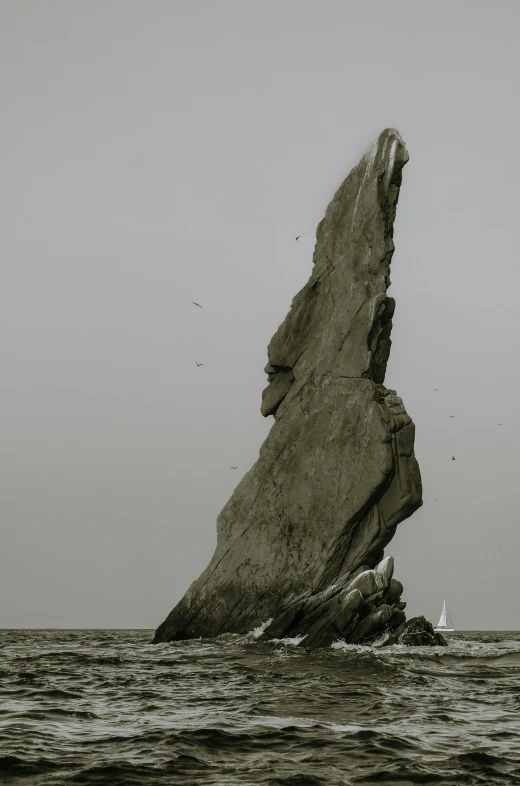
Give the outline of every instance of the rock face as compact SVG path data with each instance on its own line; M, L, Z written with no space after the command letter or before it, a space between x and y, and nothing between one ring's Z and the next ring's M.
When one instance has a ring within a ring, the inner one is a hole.
M211 563L156 631L154 642L213 636L228 632L244 633L269 620L264 636L305 635L302 646L325 646L338 637L350 642L371 641L383 632L396 629L405 621L402 585L393 578L393 558L382 558L398 524L422 505L420 472L414 454L414 426L397 394L383 386L389 353L394 300L388 296L390 262L394 250L393 227L403 167L409 158L398 131L386 129L338 189L318 227L311 278L293 300L290 311L268 346L268 384L262 395L262 414L276 418L255 465L243 478L217 520L218 544Z

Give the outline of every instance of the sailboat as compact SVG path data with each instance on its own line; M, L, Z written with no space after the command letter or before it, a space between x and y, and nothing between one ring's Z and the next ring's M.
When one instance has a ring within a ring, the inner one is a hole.
M444 632L454 632L455 628L447 626L448 614L446 602L444 599L443 607L439 621L438 625L434 629L435 631Z

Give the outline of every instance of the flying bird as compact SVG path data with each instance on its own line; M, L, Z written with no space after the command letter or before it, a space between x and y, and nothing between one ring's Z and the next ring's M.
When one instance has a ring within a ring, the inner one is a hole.
M448 417L453 418L455 417L452 415Z
M192 300L192 304L200 308L201 308L203 307L199 304L193 301Z
M195 364L199 367L204 365L203 363L199 363L196 361L195 360Z
M452 456L452 460L455 460L455 458L456 457Z
M299 235L295 238L295 242L302 236L300 235Z
M231 466L232 471L233 470L238 469L238 467L236 466Z
M497 426L503 426L503 424L502 423L498 423Z
M433 388L433 392L435 392L439 390L438 388L434 389Z

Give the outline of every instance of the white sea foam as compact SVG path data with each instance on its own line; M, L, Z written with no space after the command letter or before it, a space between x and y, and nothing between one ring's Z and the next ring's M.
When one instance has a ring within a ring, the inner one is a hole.
M289 637L278 639L271 640L276 643L280 643L291 646L297 646L300 642L304 640L306 636L305 635L301 636L293 637Z
M274 618L271 618L266 621L262 623L250 632L248 635L256 639L260 637L272 622Z

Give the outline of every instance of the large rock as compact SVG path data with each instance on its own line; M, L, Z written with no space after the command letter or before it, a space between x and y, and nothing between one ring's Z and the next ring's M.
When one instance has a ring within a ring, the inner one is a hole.
M323 646L336 637L355 642L371 640L383 630L399 627L405 617L400 601L401 585L392 579L393 561L381 561L398 524L422 505L420 472L414 454L414 426L397 394L383 386L389 353L394 300L388 296L390 262L394 251L393 228L402 170L409 156L397 131L386 129L339 188L318 227L311 278L293 300L289 313L269 344L267 372L269 383L263 394L262 414L276 418L255 465L243 478L217 520L218 542L212 561L157 630L154 642L213 636L227 632L244 633L271 619L265 635L278 636L302 633L304 646Z

